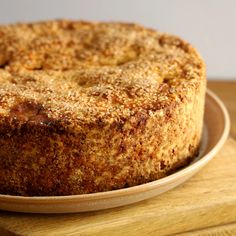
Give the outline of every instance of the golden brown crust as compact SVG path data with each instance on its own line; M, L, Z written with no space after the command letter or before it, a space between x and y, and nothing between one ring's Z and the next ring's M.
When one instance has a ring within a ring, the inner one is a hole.
M61 195L87 193L116 189L148 182L164 176L189 162L196 155L200 140L202 125L205 90L205 65L195 50L188 44L177 37L164 34L133 24L76 22L62 20L29 24L14 24L0 27L0 174L0 193L24 195Z

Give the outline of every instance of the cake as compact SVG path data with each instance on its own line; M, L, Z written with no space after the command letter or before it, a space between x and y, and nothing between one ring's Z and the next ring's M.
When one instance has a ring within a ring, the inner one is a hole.
M0 194L27 196L55 196L93 193L114 190L144 184L166 176L189 164L198 153L202 133L206 79L204 62L194 48L180 38L134 24L110 22L93 22L60 20L31 23L20 23L0 26Z

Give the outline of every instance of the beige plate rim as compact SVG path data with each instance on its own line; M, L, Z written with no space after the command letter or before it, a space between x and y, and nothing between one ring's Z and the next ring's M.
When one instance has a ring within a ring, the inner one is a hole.
M48 205L63 203L67 202L67 203L93 201L104 199L111 199L133 195L151 190L158 187L171 183L173 180L181 178L188 175L196 169L199 169L212 159L215 154L220 150L227 138L229 133L230 127L230 121L228 112L223 103L214 93L207 89L207 96L212 99L217 105L219 110L221 110L224 121L224 128L220 137L212 149L205 155L195 162L184 168L168 176L161 179L144 184L132 187L116 190L104 192L77 195L61 196L51 196L29 197L6 195L0 194L0 203L4 202L8 204L12 203L25 204L36 204L38 203ZM74 212L80 212L75 210Z

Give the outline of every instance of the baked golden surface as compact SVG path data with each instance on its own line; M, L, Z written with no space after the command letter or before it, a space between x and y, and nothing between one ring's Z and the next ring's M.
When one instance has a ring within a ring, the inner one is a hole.
M202 128L206 80L204 63L193 47L177 37L151 30L135 24L115 23L103 23L60 20L27 24L19 24L0 26L0 193L20 195L68 195L112 190L145 183L162 177L189 163L198 151Z

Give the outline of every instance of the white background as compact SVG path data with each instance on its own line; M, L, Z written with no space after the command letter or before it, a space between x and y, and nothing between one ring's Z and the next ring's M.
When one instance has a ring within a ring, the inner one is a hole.
M236 79L236 0L0 0L0 24L17 22L18 21L32 21L58 18L81 19L88 20L123 21L136 22L152 28L178 35L190 42L199 50L205 60L207 65L208 77L218 79Z

